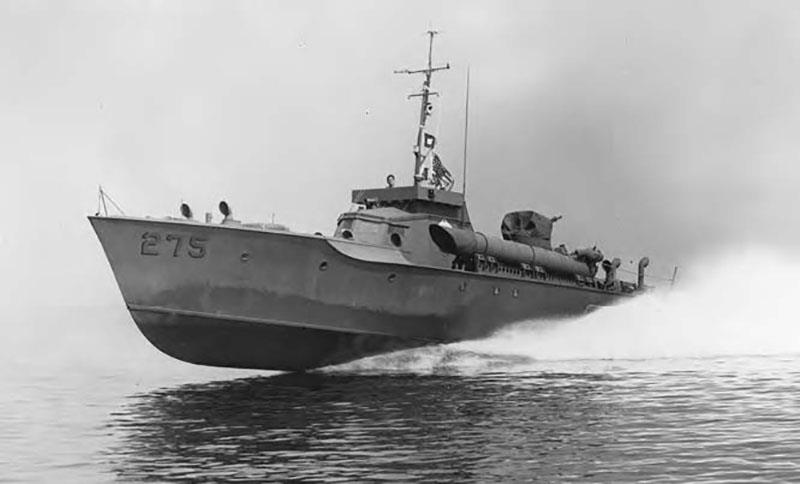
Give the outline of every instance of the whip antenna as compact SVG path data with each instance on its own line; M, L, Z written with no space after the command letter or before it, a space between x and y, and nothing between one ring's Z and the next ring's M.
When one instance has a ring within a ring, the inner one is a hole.
M465 198L466 190L467 160L468 138L469 105L470 77L470 68L468 64L467 68L466 79L465 106L464 135L463 158L462 181L462 194Z

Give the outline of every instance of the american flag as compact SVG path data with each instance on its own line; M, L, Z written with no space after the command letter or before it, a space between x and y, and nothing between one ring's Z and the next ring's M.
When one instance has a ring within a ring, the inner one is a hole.
M433 181L436 186L442 187L448 190L451 189L454 183L454 179L452 175L442 163L438 155L434 153L432 164L433 177Z

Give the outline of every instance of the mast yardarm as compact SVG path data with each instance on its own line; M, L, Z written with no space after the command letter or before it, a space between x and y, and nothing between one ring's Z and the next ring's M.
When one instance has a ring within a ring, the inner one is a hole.
M431 78L433 73L437 71L450 69L449 63L443 66L434 67L432 63L432 50L433 40L438 31L430 30L427 33L429 37L429 46L427 67L423 69L410 70L408 69L396 70L395 73L412 74L424 74L424 81L420 92L409 95L409 99L415 97L421 97L419 126L418 129L416 142L414 149L415 164L413 176L415 186L426 178L420 174L420 170L425 160L426 156L422 152L423 147L432 148L435 143L435 137L426 133L425 130L426 122L432 111L432 105L429 100L431 96L438 96L438 93L431 91Z

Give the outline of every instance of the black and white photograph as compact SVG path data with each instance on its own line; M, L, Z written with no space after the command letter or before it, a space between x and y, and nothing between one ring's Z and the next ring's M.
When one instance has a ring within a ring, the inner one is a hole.
M786 0L463 0L0 0L0 388L0 482L349 482L800 482L800 3Z

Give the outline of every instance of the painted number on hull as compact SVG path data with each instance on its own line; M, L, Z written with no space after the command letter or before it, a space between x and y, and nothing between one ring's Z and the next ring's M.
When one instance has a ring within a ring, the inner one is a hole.
M186 237L174 234L167 234L163 238L160 233L154 232L146 232L142 234L140 254L147 256L157 256L164 253L168 253L175 257L179 257L185 254L192 258L198 259L206 256L206 238L193 236L188 238L188 248L185 243Z

